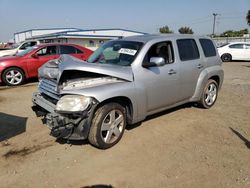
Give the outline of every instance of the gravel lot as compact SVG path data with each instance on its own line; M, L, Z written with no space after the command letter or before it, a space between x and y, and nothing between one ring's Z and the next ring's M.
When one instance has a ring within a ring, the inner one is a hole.
M200 109L189 105L185 105L150 117L139 125L128 128L119 144L109 150L99 150L84 142L75 142L68 144L61 140L56 140L49 135L49 131L34 114L31 109L31 96L37 86L36 82L13 88L0 85L0 187L84 187L98 185L107 185L106 187L227 187L250 187L250 62L233 62L224 64L225 76L224 84L214 107L208 110Z

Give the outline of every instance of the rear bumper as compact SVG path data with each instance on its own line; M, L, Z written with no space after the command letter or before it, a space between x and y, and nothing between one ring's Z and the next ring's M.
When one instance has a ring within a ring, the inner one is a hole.
M47 125L51 132L50 134L55 137L59 138L63 138L71 140L82 140L87 138L88 136L90 126L92 117L92 112L91 107L90 111L85 111L80 114L60 114L55 111L55 109L56 105L45 99L40 93L36 92L35 94L34 92L32 99L33 103L32 110L36 113L37 117L42 117L42 122Z

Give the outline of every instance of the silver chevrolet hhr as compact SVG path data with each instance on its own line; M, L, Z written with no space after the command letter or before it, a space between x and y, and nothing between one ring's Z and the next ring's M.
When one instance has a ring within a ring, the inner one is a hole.
M167 34L169 35L146 35L123 38L107 42L94 52L87 62L79 60L70 56L61 56L59 59L50 61L42 66L39 70L39 83L38 92L33 93L33 109L36 113L36 115L42 117L43 121L51 130L51 135L71 140L88 139L91 144L99 148L104 149L109 148L118 143L122 136L127 124L133 124L142 121L149 115L189 102L195 102L204 108L210 108L215 104L218 94L218 92L222 85L224 73L221 65L221 61L214 44L210 38L202 36Z

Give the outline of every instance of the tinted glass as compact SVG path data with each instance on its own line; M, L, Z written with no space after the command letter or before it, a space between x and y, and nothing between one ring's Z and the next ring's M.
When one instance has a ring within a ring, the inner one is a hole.
M205 57L217 56L216 55L216 50L214 46L212 41L208 39L201 39L199 40L203 50Z
M250 49L250 44L245 44L246 49Z
M172 43L168 41L164 42L162 42L154 44L148 51L146 55L145 54L144 62L150 62L150 59L153 57L160 57L164 58L164 59L167 64L175 62L174 61L174 55L172 45Z
M56 55L57 53L56 46L48 46L46 47L45 47L37 51L38 56L43 56L52 55Z
M179 39L178 41L177 39L177 44L180 58L183 62L184 61L195 59L198 59L199 57L199 53L198 48L194 39Z
M242 49L243 49L243 44L232 44L234 45L230 45L229 48Z
M76 52L76 48L72 46L66 46L62 45L61 47L60 45L60 54L75 54Z
M76 48L76 53L78 54L82 54L84 53L80 50Z

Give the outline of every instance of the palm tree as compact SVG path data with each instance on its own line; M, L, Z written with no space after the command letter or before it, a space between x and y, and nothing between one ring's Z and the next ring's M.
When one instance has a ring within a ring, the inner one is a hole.
M248 10L246 17L247 23L250 27L250 10Z

